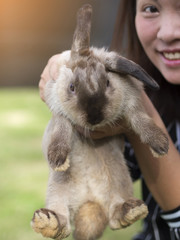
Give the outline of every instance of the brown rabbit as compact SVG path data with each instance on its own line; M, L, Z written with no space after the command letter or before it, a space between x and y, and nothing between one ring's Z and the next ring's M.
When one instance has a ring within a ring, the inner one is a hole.
M66 51L61 54L59 60L59 76L56 81L51 81L47 84L45 92L45 99L53 115L44 135L43 144L43 150L50 166L50 171L47 195L46 207L35 211L31 224L33 229L46 237L57 239L63 239L71 233L71 221L75 224L74 237L78 240L92 240L100 237L108 224L113 229L120 229L128 226L137 220L145 217L148 212L147 207L144 202L133 197L133 190L131 178L123 154L124 139L120 136L115 136L97 140L86 138L77 132L75 126L79 126L87 131L106 125L112 126L119 119L124 119L128 125L140 138L142 142L148 144L154 155L160 156L168 152L168 139L161 129L156 126L150 117L146 114L141 101L142 82L148 86L157 89L158 85L141 67L114 52L109 52L104 49L89 48L92 9L90 5L85 5L78 11L77 26L74 35L71 51Z

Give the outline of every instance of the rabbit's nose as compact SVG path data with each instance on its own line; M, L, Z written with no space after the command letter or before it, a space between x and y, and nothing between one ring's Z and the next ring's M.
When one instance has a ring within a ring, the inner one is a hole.
M87 118L87 122L92 125L95 125L99 123L103 120L103 117L101 113L99 112L93 112L93 114L89 114Z

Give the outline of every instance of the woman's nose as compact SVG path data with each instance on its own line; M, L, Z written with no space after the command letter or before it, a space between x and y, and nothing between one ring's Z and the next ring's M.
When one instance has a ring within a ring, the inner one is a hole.
M172 16L169 14L162 18L160 24L159 29L157 34L157 38L167 43L171 42L175 40L180 40L180 17L175 17L174 15Z

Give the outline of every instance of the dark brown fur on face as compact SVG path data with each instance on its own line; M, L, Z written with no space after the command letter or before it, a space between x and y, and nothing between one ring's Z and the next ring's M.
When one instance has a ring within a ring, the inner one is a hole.
M87 122L93 125L97 124L104 120L103 110L106 105L108 101L106 96L105 95L106 89L108 86L107 82L109 82L106 70L105 71L104 65L99 62L93 55L90 55L89 57L84 60L82 59L78 62L76 67L71 66L71 69L73 69L74 76L74 80L73 81L74 87L73 91L74 91L78 98L78 106L82 111L86 113Z

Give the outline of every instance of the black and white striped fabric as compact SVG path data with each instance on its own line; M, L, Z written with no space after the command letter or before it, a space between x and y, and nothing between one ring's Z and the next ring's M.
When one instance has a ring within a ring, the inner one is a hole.
M161 218L165 220L168 225L170 229L174 230L174 233L176 237L176 239L180 239L180 230L179 232L180 228L180 207L177 208L171 211L165 212L164 211L161 215ZM173 237L173 234L172 235Z
M127 164L129 168L132 177L134 181L140 178L142 179L142 185L143 199L146 203L148 205L149 213L145 220L144 220L142 232L133 238L133 240L180 240L180 207L168 212L163 212L159 206L154 199L152 195L149 191L145 183L135 158L133 150L128 142L125 148L125 156L127 160ZM167 126L167 129L176 147L180 151L180 122L174 121Z

